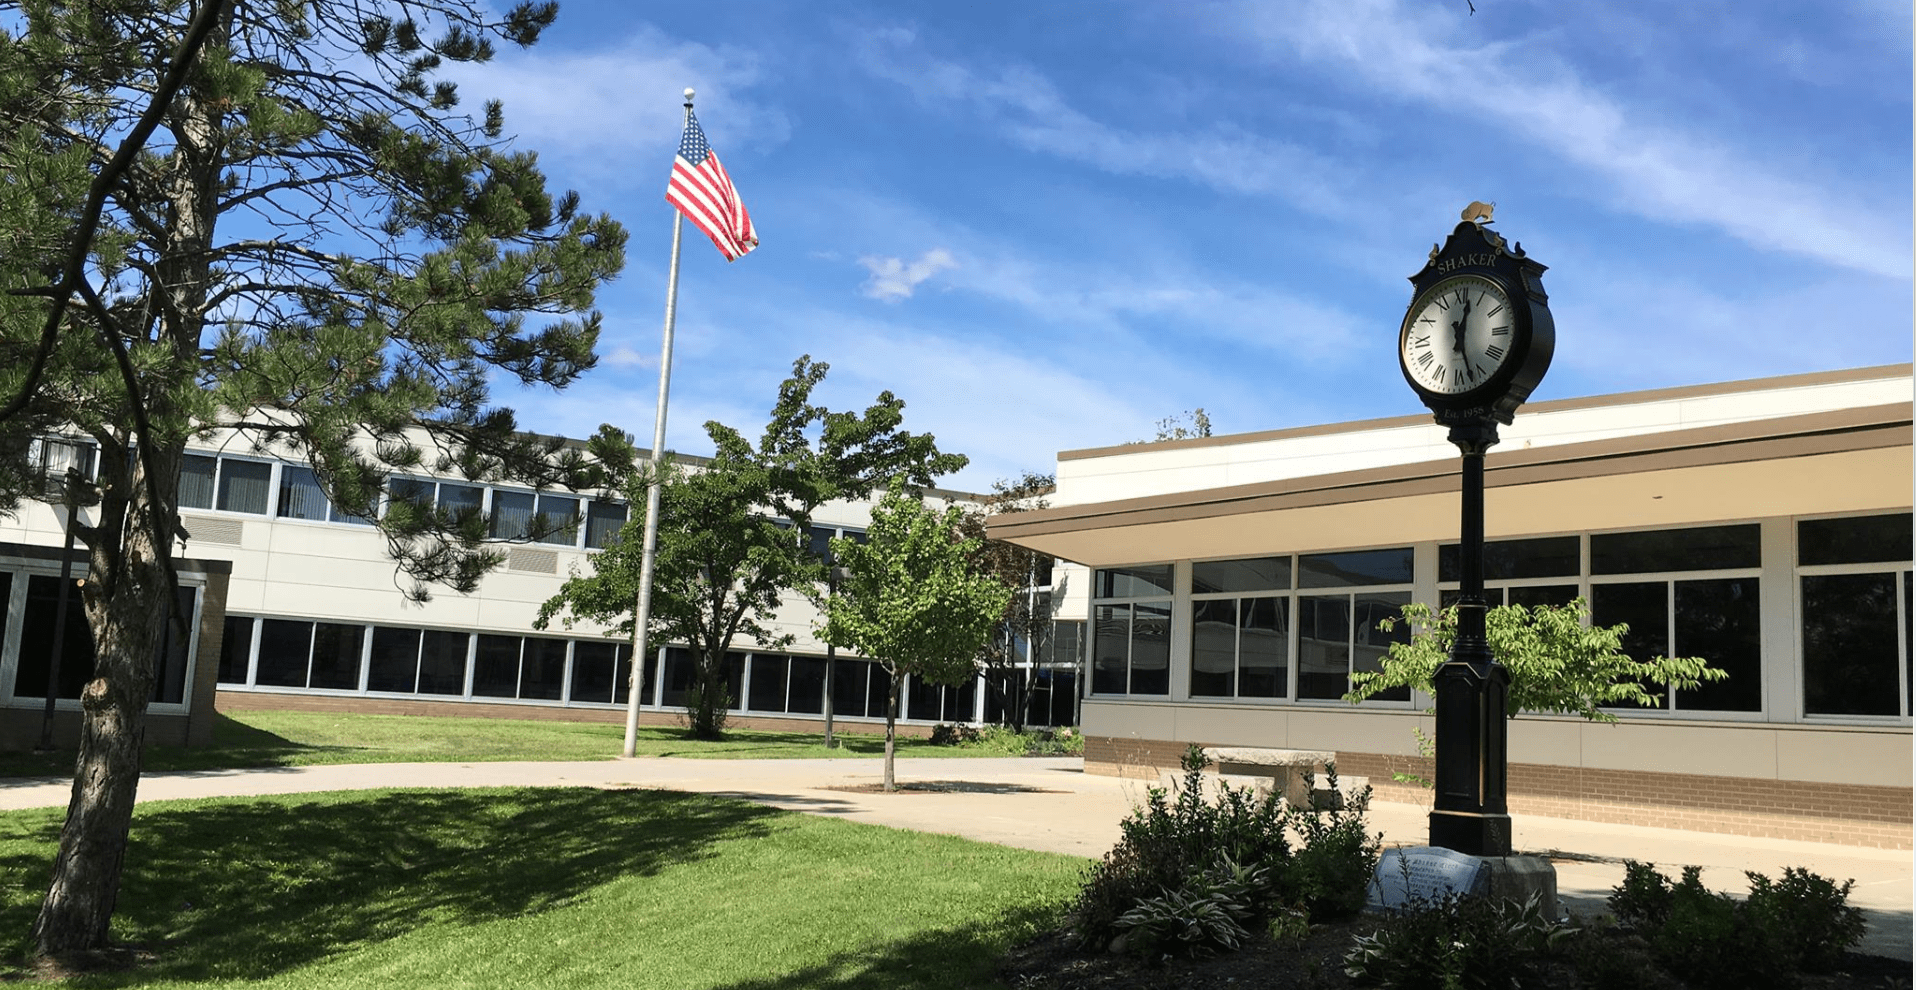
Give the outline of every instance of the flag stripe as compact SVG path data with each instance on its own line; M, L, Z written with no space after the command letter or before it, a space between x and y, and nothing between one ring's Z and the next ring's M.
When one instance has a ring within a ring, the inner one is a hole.
M736 260L759 245L755 228L728 174L709 146L695 116L688 110L686 127L666 191L666 200L711 239L727 261Z

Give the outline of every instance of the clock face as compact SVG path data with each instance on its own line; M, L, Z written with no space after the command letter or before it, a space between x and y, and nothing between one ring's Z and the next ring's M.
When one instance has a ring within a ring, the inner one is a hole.
M1462 275L1440 282L1415 299L1400 334L1400 358L1409 377L1424 391L1457 396L1481 387L1511 360L1516 338L1516 311L1498 283L1480 276Z

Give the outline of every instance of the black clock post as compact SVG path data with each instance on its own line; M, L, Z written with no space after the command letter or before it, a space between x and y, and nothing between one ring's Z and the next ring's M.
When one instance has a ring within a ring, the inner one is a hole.
M1435 805L1430 817L1430 844L1475 856L1509 856L1512 832L1507 807L1507 736L1505 712L1510 673L1492 654L1487 640L1484 580L1484 458L1498 439L1497 424L1507 424L1544 375L1554 350L1554 329L1540 277L1545 268L1488 227L1488 210L1475 203L1441 249L1434 246L1427 265L1411 279L1416 290L1400 331L1400 369L1461 453L1460 599L1457 605L1457 632L1448 659L1435 674Z

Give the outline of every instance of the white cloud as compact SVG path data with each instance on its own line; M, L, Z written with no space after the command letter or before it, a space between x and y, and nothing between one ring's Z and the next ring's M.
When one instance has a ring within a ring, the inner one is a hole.
M642 353L628 346L616 345L601 355L600 365L607 367L640 369L657 366L657 358Z
M1306 212L1324 216L1343 215L1355 206L1347 190L1343 166L1299 144L1254 135L1227 123L1204 128L1141 132L1106 124L1071 106L1049 77L1025 66L971 67L922 52L912 31L894 28L867 32L855 40L856 61L868 73L905 87L924 102L969 104L997 125L1005 136L1025 149L1089 165L1107 173L1191 181L1226 193L1279 198Z
M1393 0L1321 0L1275 8L1253 3L1231 8L1230 33L1259 41L1273 60L1330 63L1340 78L1358 80L1393 97L1422 104L1472 121L1474 126L1494 126L1542 148L1606 184L1610 209L1657 221L1708 225L1761 249L1806 255L1833 266L1907 279L1910 266L1907 215L1886 214L1864 193L1767 168L1760 149L1738 149L1724 137L1674 128L1615 99L1580 76L1536 38L1530 43L1465 44L1450 37L1459 21L1430 7Z
M934 248L921 255L917 260L908 262L896 257L862 256L858 262L869 271L870 275L863 288L863 294L874 299L893 302L911 297L918 286L941 271L958 267L958 263L950 252L942 248Z

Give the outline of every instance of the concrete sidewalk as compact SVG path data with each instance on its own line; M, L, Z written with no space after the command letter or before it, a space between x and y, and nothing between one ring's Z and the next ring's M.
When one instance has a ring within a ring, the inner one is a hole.
M398 787L557 786L652 787L730 795L790 810L888 826L955 835L1030 849L1098 858L1117 841L1120 820L1144 797L1145 783L1083 773L1081 760L1070 758L918 758L897 760L897 781L920 789L875 794L883 769L877 760L727 760L639 758L601 762L375 764L149 774L141 782L140 801ZM1520 852L1551 853L1556 860L1560 898L1573 911L1599 910L1610 889L1622 880L1622 859L1653 862L1673 877L1682 865L1701 865L1706 886L1739 894L1746 890L1746 869L1780 877L1784 866L1804 867L1836 881L1856 880L1849 902L1866 910L1871 925L1861 951L1911 960L1912 852L1524 816L1515 819L1515 846ZM1389 845L1425 845L1428 808L1378 801L1368 819ZM0 809L63 806L69 799L70 780L0 779Z

